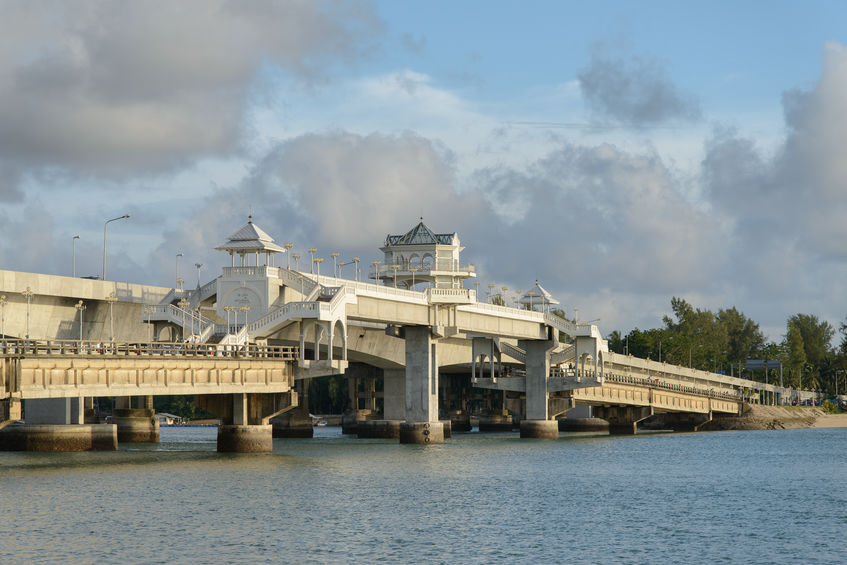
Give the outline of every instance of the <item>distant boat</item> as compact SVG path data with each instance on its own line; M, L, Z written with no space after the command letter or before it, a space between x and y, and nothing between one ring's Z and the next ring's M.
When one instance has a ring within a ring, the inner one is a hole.
M327 421L325 420L321 420L315 423L317 424L314 424L318 427L323 427L327 426Z

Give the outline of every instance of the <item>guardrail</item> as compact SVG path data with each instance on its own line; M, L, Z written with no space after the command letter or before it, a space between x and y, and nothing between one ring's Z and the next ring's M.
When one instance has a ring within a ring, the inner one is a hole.
M667 382L657 378L650 378L612 373L604 375L604 380L610 383L625 384L629 384L651 388L671 391L700 396L737 401L743 401L743 394L741 390L718 390L693 387L680 384Z
M298 346L276 346L249 344L239 345L211 344L197 344L177 342L147 342L117 343L71 340L49 340L43 341L14 339L0 341L0 356L10 357L47 356L103 356L122 357L145 356L202 357L214 356L223 357L248 357L271 358L278 360L297 360L299 352Z

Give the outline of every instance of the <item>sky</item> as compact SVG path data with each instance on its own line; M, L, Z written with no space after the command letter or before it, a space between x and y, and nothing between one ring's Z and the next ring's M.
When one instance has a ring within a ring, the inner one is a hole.
M483 296L489 283L527 291L536 280L582 320L595 320L603 333L660 327L675 295L702 309L737 308L758 323L770 339L780 341L789 315L811 313L838 326L847 312L847 83L847 3L836 1L524 1L296 1L154 0L133 2L0 0L0 268L70 276L75 248L77 275L101 275L105 220L131 214L107 225L107 279L173 286L177 261L188 285L212 279L230 260L214 248L252 217L277 243L294 242L294 253L316 246L318 256L377 260L386 234L403 234L422 219L436 233L458 233L464 247L462 260L475 264Z

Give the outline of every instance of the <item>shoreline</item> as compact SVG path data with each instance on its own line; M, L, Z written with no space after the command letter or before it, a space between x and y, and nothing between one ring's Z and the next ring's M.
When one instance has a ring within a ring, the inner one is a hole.
M745 405L742 416L720 416L702 427L703 431L736 430L768 430L814 428L847 428L847 413L830 414L819 407L772 406L752 405Z

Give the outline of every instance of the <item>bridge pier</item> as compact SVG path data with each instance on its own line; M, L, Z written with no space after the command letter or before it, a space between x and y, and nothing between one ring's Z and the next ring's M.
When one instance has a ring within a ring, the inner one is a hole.
M160 443L160 424L155 418L152 395L144 397L136 397L136 407L141 400L142 407L132 408L133 397L123 397L116 399L116 407L113 412L112 423L116 425L118 441L122 443Z
M270 423L271 419L288 410L298 402L295 390L284 393L242 393L198 396L195 402L199 407L220 417L223 423L218 427L217 448L218 452L235 452L242 453L271 452L273 447L273 427Z
M435 444L444 442L444 427L438 416L438 362L436 341L432 336L430 326L406 326L405 331L405 421L400 427L400 443Z
M60 451L64 452L101 450L112 451L117 450L117 430L114 424L85 424L85 398L54 398L24 400L24 413L27 423L23 425L10 425L0 431L0 451Z
M593 410L596 417L603 419L609 422L609 433L623 435L637 435L637 423L650 417L654 414L652 407L628 406L596 406Z
M558 345L558 335L556 330L551 327L551 334L547 340L522 340L518 342L520 347L526 351L526 418L520 421L520 438L554 439L558 437L558 422L549 418L549 403L548 380L550 372L550 363L549 352Z
M295 408L276 417L271 421L273 438L312 438L314 434L313 422L308 409L308 380L303 379L295 382L295 388L298 398L298 406Z

